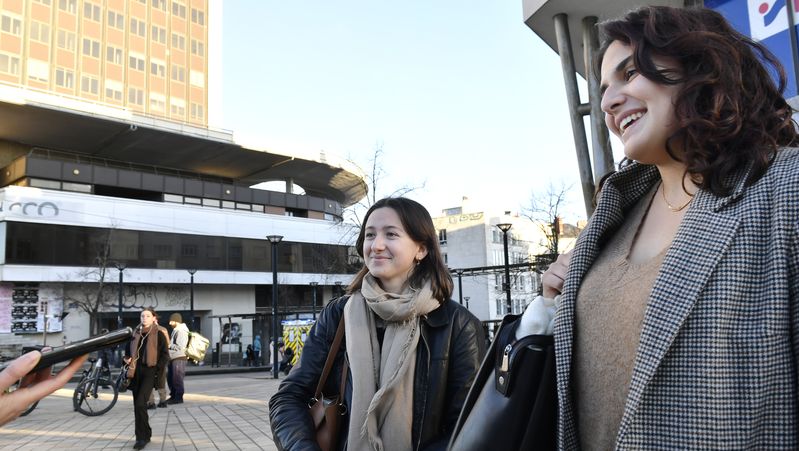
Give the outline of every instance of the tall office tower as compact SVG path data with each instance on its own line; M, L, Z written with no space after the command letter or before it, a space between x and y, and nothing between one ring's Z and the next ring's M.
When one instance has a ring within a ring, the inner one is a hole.
M58 95L63 100L76 98L103 106L121 107L131 112L206 127L208 123L208 0L0 0L0 83Z

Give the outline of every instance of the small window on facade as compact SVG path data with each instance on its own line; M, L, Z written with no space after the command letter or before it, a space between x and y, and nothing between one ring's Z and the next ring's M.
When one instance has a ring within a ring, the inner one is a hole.
M163 197L164 202L181 203L182 205L183 201L183 196L179 195L169 194L164 194Z

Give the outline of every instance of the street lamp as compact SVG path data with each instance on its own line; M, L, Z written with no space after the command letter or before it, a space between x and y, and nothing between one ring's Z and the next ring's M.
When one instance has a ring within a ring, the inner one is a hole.
M118 289L118 306L117 329L122 329L123 325L122 315L123 303L124 276L123 273L126 268L126 263L122 262L116 262L115 267L119 270ZM117 363L121 368L122 356L122 347L117 345Z
M200 331L196 324L195 320L194 303L194 275L198 269L193 268L187 270L190 275L190 314L191 322L190 322L193 331Z
M463 306L463 302L462 281L462 276L464 272L462 269L460 269L456 271L456 273L458 277L459 299L459 303Z
M270 235L266 237L270 241L272 249L272 272L273 276L272 285L272 304L273 356L272 372L275 379L279 379L278 345L278 300L277 259L277 249L278 243L282 240L283 236L279 235Z
M507 233L513 225L509 223L501 223L496 225L503 233L504 257L504 265L505 279L503 285L504 290L506 291L507 311L508 314L512 313L512 305L509 274L509 261L508 244Z
M468 311L469 309L469 302L470 298L471 297L468 296L464 297L464 298L466 302L466 307Z

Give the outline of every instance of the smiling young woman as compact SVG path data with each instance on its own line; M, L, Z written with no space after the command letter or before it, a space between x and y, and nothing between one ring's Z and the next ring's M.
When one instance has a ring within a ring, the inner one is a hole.
M485 352L485 341L481 322L466 309L450 299L453 283L438 246L438 237L429 213L417 202L404 198L386 198L377 202L368 210L355 246L365 263L348 288L348 295L327 304L305 342L299 365L290 373L270 401L270 416L274 439L279 449L294 450L316 449L315 436L307 407L318 381L340 320L344 317L345 341L327 381L332 393L337 393L344 360L349 364L347 380L352 382L344 394L346 410L339 440L334 449L373 450L445 449L464 401Z
M597 66L607 127L621 139L627 159L604 182L594 214L571 255L562 256L544 275L545 293L562 295L555 322L559 407L559 449L799 449L799 229L799 149L793 148L799 140L790 107L781 95L785 77L777 60L761 45L734 30L719 13L701 8L650 7L634 10L622 18L599 25L605 39ZM776 85L769 73L780 74Z

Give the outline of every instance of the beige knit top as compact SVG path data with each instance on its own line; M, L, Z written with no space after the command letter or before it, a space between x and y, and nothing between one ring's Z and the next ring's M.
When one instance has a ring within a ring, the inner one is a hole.
M573 383L579 440L583 450L613 450L624 409L648 297L666 252L666 248L649 261L639 264L630 263L627 259L635 236L656 191L657 186L648 195L643 197L630 212L622 226L604 247L583 280L576 299Z

